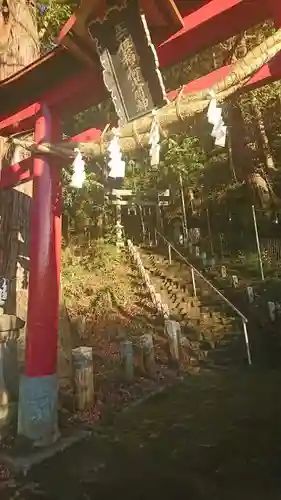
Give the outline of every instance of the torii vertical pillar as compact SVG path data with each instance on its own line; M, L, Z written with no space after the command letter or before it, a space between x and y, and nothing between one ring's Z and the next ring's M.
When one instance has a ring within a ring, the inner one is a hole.
M55 164L56 160L45 157L34 158L33 169L34 178L31 217L30 256L29 295L28 303L25 372L21 379L19 399L18 433L28 438L37 446L43 446L48 445L55 441L59 435L58 428L58 389L57 364L60 281L61 223L61 196L60 173ZM38 114L35 127L35 141L57 142L61 140L60 124L57 117L46 106L42 105Z

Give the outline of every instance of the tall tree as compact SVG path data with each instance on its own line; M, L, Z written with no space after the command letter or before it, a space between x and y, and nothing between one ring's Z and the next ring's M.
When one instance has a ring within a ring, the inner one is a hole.
M28 272L28 240L30 212L30 202L32 195L32 181L15 188L2 191L0 195L0 213L1 217L0 228L0 275L9 279L9 293L7 307L7 312L17 314L26 319ZM35 3L31 0L2 0L0 18L0 79L4 80L34 61L40 53L36 14L37 8ZM25 153L18 147L5 152L3 144L0 151L1 159L1 170L8 164L21 160Z

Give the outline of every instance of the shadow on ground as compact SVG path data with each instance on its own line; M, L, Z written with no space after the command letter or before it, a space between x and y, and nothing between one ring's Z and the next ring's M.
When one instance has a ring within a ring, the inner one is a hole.
M137 407L128 410L119 415L112 425L101 425L90 439L77 445L41 466L33 469L30 475L22 481L10 482L10 486L1 491L1 499L40 500L124 499L185 498L192 500L276 500L281 498L281 403L280 392L281 372L260 373L245 371L241 372L207 372L184 379L172 388Z

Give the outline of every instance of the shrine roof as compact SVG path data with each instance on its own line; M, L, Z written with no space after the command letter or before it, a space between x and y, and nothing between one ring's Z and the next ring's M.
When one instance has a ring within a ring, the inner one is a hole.
M80 91L75 96L84 99L85 103L84 107L97 103L97 96L105 97L105 90L102 82L101 69L94 40L89 36L87 25L89 21L97 18L104 10L106 0L82 0L81 4L77 11L64 26L58 38L58 46L19 72L0 82L0 120L24 107L41 99L47 92L54 91L61 85L67 86L70 80L75 87L75 79L80 78ZM165 66L172 60L181 59L183 54L189 56L196 51L196 47L205 48L209 36L207 27L214 19L218 11L218 22L222 21L221 16L231 10L238 14L236 22L233 15L232 24L221 23L221 36L223 40L230 30L232 34L237 32L239 26L243 24L247 27L251 23L248 18L252 16L252 24L266 18L264 0L140 0L142 8L145 12L154 45L158 46L158 53L161 67ZM62 93L57 93L57 100L59 111L69 113L79 111L78 104L73 96L67 100ZM205 29L203 34L200 24L201 9ZM86 86L81 85L81 78L88 82L88 87L85 95ZM213 37L218 37L218 30L213 29ZM169 55L164 65L164 52ZM241 11L246 12L241 21ZM88 90L91 83L92 97ZM199 25L200 33L196 32ZM259 8L253 9L254 4ZM65 102L60 104L60 100Z

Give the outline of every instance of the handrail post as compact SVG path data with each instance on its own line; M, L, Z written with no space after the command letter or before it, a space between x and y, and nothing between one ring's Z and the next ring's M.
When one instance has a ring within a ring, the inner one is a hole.
M179 178L180 188L181 199L183 216L184 242L184 246L186 247L188 239L188 230L187 219L186 210L184 193L182 176L180 172L179 174Z
M194 297L198 296L197 295L196 286L195 276L194 269L195 268L191 267L191 276L192 280L193 292Z
M252 205L252 210L254 226L256 242L258 256L259 268L260 268L261 280L263 281L265 280L263 267L262 256L261 252L259 235L256 217L256 214L254 205Z
M249 341L248 335L247 326L245 319L242 319L243 330L244 334L246 347L247 353L248 364L251 366L252 364L251 354L250 350Z
M172 245L168 244L168 253L169 265L173 264L172 263L171 252L171 246Z

